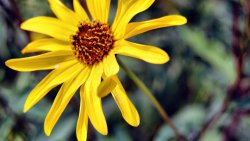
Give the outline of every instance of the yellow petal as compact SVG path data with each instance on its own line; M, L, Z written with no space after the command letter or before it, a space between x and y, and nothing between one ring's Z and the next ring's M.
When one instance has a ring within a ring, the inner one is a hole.
M51 38L44 38L46 39L42 39L36 40L30 43L26 46L23 48L22 52L23 54L27 53L31 53L45 51L53 51L66 50L70 51L72 50L71 48L71 44L70 44L67 42L62 41L57 39Z
M99 86L101 81L101 77L103 73L103 67L101 63L98 64L93 66L88 80L86 82L84 87L81 87L81 93L84 93L84 98L86 102L86 106L88 115L92 124L97 131L104 135L107 135L108 132L107 125L104 114L102 108L101 98L97 95L98 86Z
M83 8L79 1L80 0L74 0L73 3L74 9L77 14L78 14L82 21L89 21L89 18L86 12Z
M49 136L50 135L52 130L62 113L65 109L71 99L79 87L85 82L88 77L90 70L86 67L84 70L82 67L82 71L75 76L75 78L70 79L72 80L67 81L62 85L60 90L57 95L50 110L47 115L44 124L44 129L47 136Z
M46 38L50 38L46 35L34 32L31 32L30 35L30 41L33 41Z
M24 112L26 112L38 102L52 89L62 83L74 77L75 77L75 75L79 73L83 67L83 65L79 63L74 60L75 61L71 61L60 64L57 69L56 69L51 72L32 90L27 99L24 106Z
M123 117L126 121L128 123L133 126L137 127L138 126L140 122L140 118L138 113L136 109L128 97L118 77L116 76L112 76L113 79L117 84L116 88L112 91L112 95L114 98L121 112Z
M112 77L111 77L106 78L105 76L105 78L102 82L98 88L98 96L102 98L106 96L115 88L117 84L116 83L113 79Z
M5 64L10 68L19 71L31 71L42 70L53 69L57 66L56 65L65 61L72 60L74 59L74 57L72 53L72 51L52 51L54 52L45 53L40 55L29 57L18 59L11 59L5 62Z
M110 4L110 0L86 0L87 4L89 10L93 20L100 21L102 23L107 23L108 21L109 14Z
M119 64L117 62L115 55L112 53L111 53L103 59L104 74L108 77L109 77L118 73L119 71Z
M162 64L167 62L168 60L169 62L169 57L167 53L161 49L156 47L146 45L138 44L123 40L119 40L121 41L117 41L115 47L114 52L118 54L119 54L136 58L143 60L149 63L156 64Z
M86 107L85 100L83 95L85 94L81 92L83 91L81 91L80 98L80 110L78 119L77 123L76 132L78 141L86 141L87 139L88 122L88 115L86 109L87 111Z
M73 26L62 21L58 19L50 17L40 16L38 17L32 18L26 21L21 24L21 28L25 30L41 33L64 41L70 41L70 37L74 34L75 34L78 29L77 30L77 26Z
M70 9L65 6L60 0L48 0L50 4L51 8L53 12L57 17L63 21L64 21L75 26L77 26L78 25L80 21L80 17Z
M124 35L125 34L127 25L132 18L137 14L141 12L146 10L147 9L152 5L155 0L118 0L118 6L115 19L113 24L112 26L112 30L114 33L115 39L121 39Z
M182 25L186 23L187 21L188 20L184 17L179 15L168 15L170 16L165 16L160 18L146 21L138 22L129 23L127 26L125 35L124 39L129 38L136 35L149 31L154 29L166 27L173 26Z

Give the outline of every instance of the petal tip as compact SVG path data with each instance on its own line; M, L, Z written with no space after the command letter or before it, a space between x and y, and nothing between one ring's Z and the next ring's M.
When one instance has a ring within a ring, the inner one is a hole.
M51 134L51 132L45 129L44 130L46 136L50 136Z
M165 18L166 22L167 20L168 26L179 26L183 25L187 23L187 18L181 15L168 15L170 16L166 16Z
M6 60L8 61L5 61L5 64L8 68L9 66L9 64L10 60Z
M47 118L46 118L44 122L44 131L46 135L46 136L50 136L51 135L51 131L52 131L50 128Z
M25 30L26 26L26 23L28 22L25 21L21 23L20 26L21 29Z
M166 57L165 63L169 62L170 60L170 58L168 54Z
M26 49L23 49L22 48L21 53L24 54L28 53Z
M107 134L108 136L108 128L106 124L105 127L104 125L101 129L99 128L100 129L95 128L99 133L106 136Z
M49 3L52 3L52 0L48 0Z
M140 120L139 120L136 122L137 123L131 126L138 127L140 124Z
M166 63L169 62L170 59L169 55L165 51L164 52L163 51L161 55L162 55L162 60L157 63L155 63L155 64L165 64ZM154 63L153 64L154 64Z
M130 125L134 127L138 127L140 124L140 117L137 111L135 111L132 117L130 115L130 118L124 117L124 114L123 116L126 122Z
M187 18L181 15L177 15L175 16L176 20L175 22L177 22L174 24L178 25L182 25L186 24L188 20L187 19Z
M182 23L182 24L186 24L188 21L186 17L182 16L181 15Z
M140 124L140 119L138 119L132 122L128 122L131 126L136 127L138 127Z
M11 69L15 70L13 64L13 60L11 58L9 61L8 59L5 63L6 66Z
M103 131L102 132L103 135L108 135L108 129L106 129Z
M30 110L31 107L27 104L27 101L24 106L23 112L25 113Z
M24 107L23 112L23 113L27 113L28 109L27 111Z

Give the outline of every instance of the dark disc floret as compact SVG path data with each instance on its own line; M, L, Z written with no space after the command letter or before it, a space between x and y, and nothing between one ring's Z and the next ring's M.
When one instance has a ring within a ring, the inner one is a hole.
M75 55L79 62L89 65L93 65L103 60L103 59L110 51L113 47L114 41L113 35L109 25L94 21L92 22L86 22L82 23L79 25L77 33L72 37L72 47L74 55Z

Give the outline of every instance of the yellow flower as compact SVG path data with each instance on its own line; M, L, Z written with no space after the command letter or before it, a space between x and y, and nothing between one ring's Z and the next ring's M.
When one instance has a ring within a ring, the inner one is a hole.
M49 136L54 126L75 92L80 88L80 110L76 130L78 140L86 140L87 136L88 118L97 131L104 135L108 133L106 121L102 109L101 98L111 92L121 112L124 119L132 126L138 126L140 121L138 113L136 109L127 96L125 91L117 75L119 68L115 54L129 56L140 59L153 64L163 64L169 60L169 56L161 49L151 46L134 43L127 41L126 39L153 29L177 25L181 25L186 23L186 18L178 15L167 16L152 20L140 22L135 22L129 23L135 15L147 9L153 4L154 0L118 0L118 9L114 21L112 25L108 24L110 0L86 0L88 8L92 18L90 19L78 0L73 1L74 12L58 0L49 0L51 8L57 18L41 16L30 19L21 24L21 28L26 30L44 34L49 36L47 38L36 40L28 44L22 51L22 53L47 52L40 55L18 59L13 59L6 61L6 65L14 70L23 71L52 70L31 92L26 101L24 108L24 112L26 112L47 94L50 90L59 85L62 85L45 120L44 125L45 134Z

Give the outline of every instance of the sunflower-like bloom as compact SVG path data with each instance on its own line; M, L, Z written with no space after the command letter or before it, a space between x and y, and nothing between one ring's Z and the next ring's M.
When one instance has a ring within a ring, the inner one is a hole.
M79 141L85 141L87 137L88 118L90 120L95 129L105 136L108 132L106 121L102 109L101 98L111 92L113 97L119 108L123 117L131 126L139 126L140 119L137 110L127 96L125 91L117 75L119 68L116 58L116 54L134 57L154 64L163 64L169 60L169 56L162 50L156 47L131 42L126 39L153 29L184 24L186 23L186 18L178 15L165 16L157 19L139 22L133 22L129 23L135 15L147 9L153 4L155 0L118 0L118 6L115 18L111 26L108 21L110 6L110 0L86 0L87 6L92 18L90 18L78 0L73 0L74 11L68 8L59 0L49 0L50 5L53 12L57 18L41 16L30 19L21 24L22 29L47 35L48 37L31 42L21 51L24 53L46 52L39 55L18 59L13 59L6 61L6 65L11 68L18 71L23 71L52 70L31 92L28 97L24 106L24 113L32 107L44 97L50 90L59 85L62 85L45 120L44 125L45 134L49 136L54 126L70 100L78 89L80 89L80 108L76 131L77 137Z

